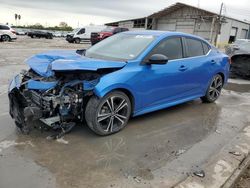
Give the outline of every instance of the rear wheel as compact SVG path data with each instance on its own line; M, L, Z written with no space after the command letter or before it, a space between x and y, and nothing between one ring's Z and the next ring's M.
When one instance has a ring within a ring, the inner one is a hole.
M131 114L131 103L127 95L122 92L118 91L115 91L108 94L104 97L100 99L95 96L91 97L86 107L85 113L85 117L87 124L90 128L92 130L97 134L100 135L109 135L117 132L124 128L126 126Z
M223 79L221 75L220 74L216 74L212 79L210 83L209 88L208 88L205 96L200 98L202 99L202 101L207 103L211 103L217 100L219 97L220 96L223 85Z
M2 35L1 37L1 41L6 42L12 41L11 40L10 36L6 35Z

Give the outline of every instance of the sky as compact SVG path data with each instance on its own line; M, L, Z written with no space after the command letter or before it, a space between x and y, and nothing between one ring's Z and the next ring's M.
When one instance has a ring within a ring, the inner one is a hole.
M59 25L59 23L63 21L73 27L77 27L92 24L101 25L105 23L127 19L144 17L167 7L177 2L181 2L195 6L199 6L201 8L215 12L219 12L221 0L145 0L0 0L0 23L7 23L15 25L14 13L16 13L21 15L20 25L27 25L39 23L45 26L52 26ZM225 6L223 10L223 14L237 19L250 21L250 0L224 0L223 2Z

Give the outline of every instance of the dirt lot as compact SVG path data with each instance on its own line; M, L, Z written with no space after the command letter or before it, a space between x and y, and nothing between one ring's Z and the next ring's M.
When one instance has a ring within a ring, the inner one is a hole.
M187 178L192 177L194 172L204 170L205 178L200 181L209 182L206 187L212 187L218 184L218 174L222 180L232 172L230 166L220 166L223 170L216 168L208 168L212 165L211 161L221 159L219 153L233 140L241 139L241 135L250 124L250 81L232 80L223 91L219 100L213 104L204 104L199 100L194 101L131 119L128 125L123 131L111 136L101 137L94 134L84 125L80 125L62 139L56 140L47 140L46 137L54 132L42 132L34 129L28 136L20 134L16 129L13 121L8 114L8 105L7 90L10 79L22 69L27 68L23 61L33 54L56 49L73 49L86 48L88 44L70 44L62 39L56 39L50 40L21 37L17 41L8 43L0 43L0 165L0 187L7 188L17 187L22 188L45 188L92 187L117 187L121 188L140 187L170 187L178 184ZM250 148L250 143L244 143L244 149ZM228 151L226 155L230 156ZM33 122L38 124L41 122Z
M250 186L250 165L246 170L244 174L243 172L243 175L238 178L237 182L234 187L235 188L249 188Z

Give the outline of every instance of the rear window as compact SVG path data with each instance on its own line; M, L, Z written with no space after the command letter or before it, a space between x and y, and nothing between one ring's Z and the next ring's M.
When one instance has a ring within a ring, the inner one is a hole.
M203 46L201 41L199 40L188 38L186 38L187 52L187 56L190 57L200 56L204 55Z
M9 30L10 28L9 27L4 25L0 25L0 30Z

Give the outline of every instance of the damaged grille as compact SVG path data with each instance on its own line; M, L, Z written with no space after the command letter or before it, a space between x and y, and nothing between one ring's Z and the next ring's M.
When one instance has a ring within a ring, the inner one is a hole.
M51 100L46 98L47 97L42 97L39 93L33 90L29 91L30 93L30 97L31 101L35 103L37 105L43 108L50 108L51 106Z

